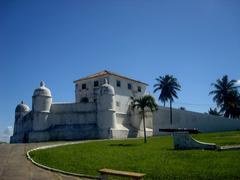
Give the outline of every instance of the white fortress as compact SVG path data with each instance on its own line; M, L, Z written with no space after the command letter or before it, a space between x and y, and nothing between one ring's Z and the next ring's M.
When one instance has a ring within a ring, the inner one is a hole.
M69 140L96 139L139 137L143 137L143 127L141 118L138 112L131 109L131 99L144 95L147 84L106 70L75 81L75 93L76 103L53 103L52 98L51 91L46 87L44 82L40 82L40 87L35 90L32 97L32 111L27 105L22 102L16 107L15 114L14 133L10 140L11 143L39 142L44 141ZM169 108L159 107L157 111L153 113L149 112L146 115L146 124L147 136L157 135L161 134L158 129L171 128L196 128L202 132L212 132L232 130L240 130L240 119L231 119L183 110L173 109L173 124L169 123Z
M142 96L145 92L147 84L142 82L131 79L106 70L75 81L75 93L76 103L53 103L51 92L46 86L44 82L40 82L40 87L35 90L32 97L32 111L27 105L22 102L16 107L15 114L14 133L10 140L11 143L40 142L43 141L68 140L90 139L107 138L117 138L138 137L143 135L143 131L141 119L136 111L132 111L130 107L131 97L136 98ZM147 120L147 135L150 136L153 134L152 125L152 118L149 112Z

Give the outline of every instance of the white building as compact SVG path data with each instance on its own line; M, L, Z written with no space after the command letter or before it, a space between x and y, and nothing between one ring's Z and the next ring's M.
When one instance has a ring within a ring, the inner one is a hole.
M145 94L147 84L109 71L103 71L75 81L75 92L76 102L72 103L56 103L52 102L52 98L51 91L45 86L44 82L40 82L40 87L35 90L32 97L32 111L27 105L22 102L15 108L15 114L14 133L10 141L11 143L34 142L61 140L78 140L82 139L117 138L139 137L143 136L143 127L141 118L138 112L132 110L130 105L132 97L137 98ZM171 128L196 128L203 132L211 132L231 130L240 130L240 120L235 119L231 119L183 110L173 109L173 123L170 125L169 116L169 108L159 107L157 111L153 113L149 112L146 115L146 128L148 136L157 135L161 134L158 129Z
M131 98L136 98L142 96L145 92L147 84L142 82L119 75L106 70L75 81L75 91L76 103L53 103L52 100L51 91L45 86L44 82L41 82L40 87L35 90L32 97L32 110L25 104L23 102L16 107L15 116L14 133L11 139L11 143L26 142L34 142L54 140L70 140L85 139L108 138L122 138L143 136L143 132L141 119L138 114L130 109ZM147 120L147 134L152 136L152 121L151 114Z
M108 84L112 86L115 92L116 110L119 113L127 113L131 99L130 97L134 97L136 98L142 96L145 92L147 84L142 82L131 79L106 70L96 74L74 81L75 85L75 91L76 101L77 103L82 102L93 102L97 101L99 90L101 87L105 82L106 79L108 83Z

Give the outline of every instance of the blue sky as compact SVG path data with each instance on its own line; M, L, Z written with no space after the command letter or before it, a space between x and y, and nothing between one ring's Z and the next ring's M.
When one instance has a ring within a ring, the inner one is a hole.
M52 92L54 101L74 101L74 89L73 80L106 69L149 83L148 91L152 93L156 77L167 74L173 74L179 81L183 89L179 94L179 99L175 101L174 107L183 106L192 111L205 112L214 105L212 98L208 94L211 89L211 83L226 74L232 79L240 79L240 1L236 0L125 0L73 0L69 1L55 0L16 1L0 0L0 80L1 84L0 97L0 134L9 130L9 126L13 126L15 106L23 99L31 108L31 97L34 89L38 87L40 81L44 80Z

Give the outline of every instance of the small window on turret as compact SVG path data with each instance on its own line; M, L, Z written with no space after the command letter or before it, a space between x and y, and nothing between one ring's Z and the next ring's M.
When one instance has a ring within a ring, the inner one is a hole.
M98 87L99 85L99 81L94 81L94 87Z
M83 84L82 85L82 89L86 89L86 83L85 83Z
M140 86L138 86L138 92L141 92L142 91Z
M130 83L128 83L128 89L131 90L132 88L132 84Z
M116 106L119 107L120 107L120 102L118 101L116 101Z
M116 82L116 86L119 87L121 87L121 81L117 80Z

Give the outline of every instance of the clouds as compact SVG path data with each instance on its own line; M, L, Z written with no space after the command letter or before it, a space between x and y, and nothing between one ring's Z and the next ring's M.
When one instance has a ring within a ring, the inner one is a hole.
M12 137L13 131L13 127L12 126L8 126L2 133L0 138L2 138L0 140L5 142L9 142L10 138L11 135Z
M13 127L12 126L8 126L3 132L3 135L7 137L10 137L13 133Z

